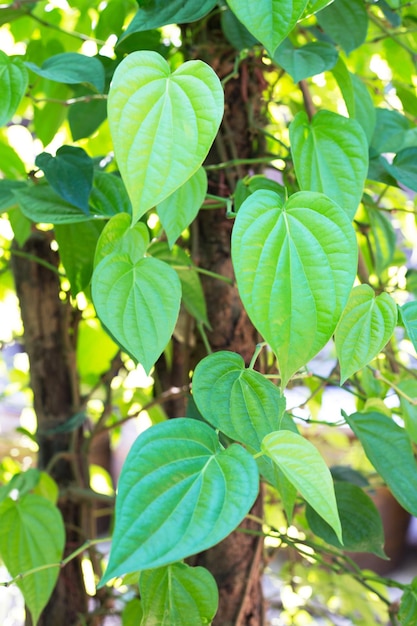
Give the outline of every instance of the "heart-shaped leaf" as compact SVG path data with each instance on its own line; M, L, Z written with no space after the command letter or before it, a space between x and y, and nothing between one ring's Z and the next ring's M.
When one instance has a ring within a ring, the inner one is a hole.
M273 60L285 70L293 79L296 82L333 68L338 58L338 51L332 44L325 42L312 42L298 48L293 46L288 38L278 47L274 55Z
M262 43L270 55L272 56L278 46L285 38L293 28L302 15L308 3L308 0L258 0L256 3L251 0L228 0L228 4L235 15L254 37Z
M262 442L262 451L276 463L290 482L296 487L306 501L333 529L339 541L343 544L341 523L338 512L332 476L322 457L313 444L299 434L286 430L282 430L267 435Z
M186 418L178 418L154 426L140 435L133 445L126 460L120 477L116 505L116 519L109 564L100 585L104 584L114 577L135 571L151 569L172 563L213 546L235 529L249 510L257 496L259 475L254 459L242 446L235 444L226 449L221 448L215 431L204 423Z
M33 624L37 623L39 616L52 594L59 572L59 564L62 558L65 540L65 531L61 515L57 507L46 498L29 492L17 500L5 499L0 506L0 556L12 577L23 574L31 569L56 563L57 567L48 567L33 574L18 580L17 584L23 594L25 602L31 612Z
M183 184L198 170L206 156L216 135L223 113L223 91L218 77L208 65L199 60L186 62L172 73L166 60L154 51L136 51L124 59L115 71L109 94L108 107L109 123L119 168L131 200L134 221L138 220L147 210L161 202Z
M98 241L95 252L94 266L98 266L99 262L111 254L118 253L124 253L128 254L133 263L140 260L144 257L146 251L149 243L149 233L146 225L142 222L137 223L132 228L131 221L131 217L126 213L120 213L111 218L104 228Z
M375 297L375 292L369 285L363 284L353 288L346 306L341 317L335 332L336 350L341 370L341 385L353 374L369 363L384 347L392 335L397 321L397 306L393 299L385 292Z
M334 331L347 301L356 274L357 260L357 249L355 233L349 220L337 204L322 194L303 192L296 193L284 204L278 195L269 191L255 191L240 207L235 223L232 236L232 256L239 292L245 307L254 325L269 344L277 356L283 388L294 373L311 359L326 343Z
M19 105L21 100L25 93L28 85L28 73L22 61L18 57L11 58L0 49L0 126L5 125L11 118Z
M354 119L345 117L329 111L322 110L317 113L310 124L306 112L299 112L294 119L290 126L290 137L291 149L297 178L301 189L315 191L324 193L340 205L346 212L350 219L353 219L362 196L364 183L368 172L368 144L366 136L360 124Z
M173 332L179 311L181 298L181 287L179 279L175 271L165 263L153 258L143 258L134 262L129 254L120 252L108 255L94 269L92 281L92 297L99 318L120 345L142 365L148 373L167 344Z
M163 626L184 626L184 617L186 616L187 623L197 626L204 626L211 623L218 607L218 590L215 580L208 570L202 567L191 567L184 563L176 563L164 567L142 572L139 581L143 612L143 624Z

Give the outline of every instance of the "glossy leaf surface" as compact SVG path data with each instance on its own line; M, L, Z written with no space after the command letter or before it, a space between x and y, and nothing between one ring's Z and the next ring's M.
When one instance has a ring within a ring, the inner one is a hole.
M240 295L251 320L277 356L283 388L298 368L306 364L326 343L333 333L348 298L356 272L357 256L354 231L346 215L337 204L322 194L303 192L296 193L284 204L277 194L267 191L256 191L240 207L235 223L232 236L232 257Z
M183 184L197 171L207 154L216 135L223 113L223 91L218 77L210 67L201 61L190 61L183 64L173 73L164 58L152 51L138 51L131 54L122 61L115 72L109 94L108 109L110 127L119 168L131 200L134 220L138 220L147 210L161 202Z
M220 445L215 431L203 423L185 418L178 418L152 427L140 435L132 447L122 470L116 503L116 520L109 564L101 585L116 576L139 570L151 569L172 563L208 548L217 543L230 533L241 521L252 505L258 493L258 472L256 464L251 455L236 443L224 450Z
M31 62L25 62L26 66L37 75L50 80L62 83L71 84L87 83L95 88L98 92L102 93L104 88L105 76L103 65L98 58L93 57L73 52L65 52L48 58L40 67Z

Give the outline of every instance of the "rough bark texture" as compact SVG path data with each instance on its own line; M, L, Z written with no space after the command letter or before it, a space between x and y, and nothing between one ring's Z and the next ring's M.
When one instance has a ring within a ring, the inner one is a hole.
M34 406L38 425L37 438L39 446L38 467L43 470L47 467L61 489L77 480L78 484L84 482L85 476L84 462L77 447L78 433L47 433L66 422L78 409L79 399L75 363L75 324L71 318L72 308L60 298L60 281L56 272L30 259L37 256L56 268L58 262L56 253L51 249L51 234L36 230L29 238L22 250L15 247L16 253L13 257L13 269L25 332L24 338L25 348L29 357ZM60 573L56 587L38 622L38 626L48 626L65 623L69 626L79 624L79 615L87 611L87 602L79 560L74 559ZM68 499L58 503L66 525L66 545L64 558L83 542L81 505ZM29 616L26 625L32 624ZM19 251L29 256L19 256Z

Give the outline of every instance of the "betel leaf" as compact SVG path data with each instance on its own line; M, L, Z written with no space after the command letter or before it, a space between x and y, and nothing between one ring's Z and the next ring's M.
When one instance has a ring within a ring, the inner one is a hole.
M353 374L369 363L372 359L376 357L392 336L397 320L397 306L393 299L386 293L382 293L375 297L375 292L368 284L362 284L353 288L346 306L341 317L335 332L336 350L341 369L340 378L342 384Z
M290 135L291 149L297 178L301 189L315 191L324 193L340 205L352 220L362 196L362 192L368 169L368 145L366 137L362 128L356 120L344 117L333 112L322 110L317 113L310 122L305 112L299 112L294 119L290 126Z
M417 301L411 301L406 303L400 307L401 318L402 320L408 336L413 345L415 351L417 352Z
M23 190L27 188L28 184L26 181L16 180L0 179L0 213L7 210L16 205L16 198L13 191Z
M223 113L223 91L218 77L210 67L201 61L190 61L183 64L173 73L163 57L153 51L136 51L124 59L116 69L110 89L108 104L109 123L118 165L132 203L133 218L136 222L147 210L160 203L189 179L200 167L210 148L218 130Z
M123 182L120 177L115 174L98 171L94 171L93 185L89 199L91 208L91 212L110 217L119 213L123 213L131 214L131 208L130 201Z
M341 45L344 50L348 54L358 47L365 41L368 27L368 16L362 0L336 0L317 14L317 19L320 26L334 41Z
M238 19L232 11L225 5L220 15L222 30L226 38L237 50L241 50L251 48L259 42Z
M398 613L398 617L402 626L417 626L417 578L414 578L410 584L409 588L405 589L401 599Z
M181 24L195 21L205 16L216 4L216 0L186 0L171 0L167 4L166 0L153 0L150 4L141 6L136 14L119 40L120 42L133 33L151 30L170 24Z
M400 151L404 144L407 132L410 128L410 124L407 118L402 114L395 110L380 108L375 108L376 120L376 124L372 138L370 148L372 156L391 152L395 153Z
M114 216L108 222L104 228L98 241L95 252L94 266L97 266L101 260L114 253L127 253L134 264L143 258L149 243L149 233L145 224L140 222L131 227L131 217L125 213L121 213Z
M333 2L335 0L309 0L307 6L303 15L303 19L318 12Z
M344 414L345 419L361 443L368 458L388 486L394 496L403 507L413 515L417 515L417 467L409 437L405 431L390 418L378 412L361 413L357 412L348 416Z
M17 203L21 208L25 216L36 223L59 224L65 224L81 222L91 220L92 216L87 214L78 208L63 200L61 196L57 194L51 189L49 185L32 185L24 189L13 190Z
M306 519L312 531L328 543L334 546L353 552L371 552L382 558L387 559L383 549L384 543L384 531L380 514L372 499L359 487L348 482L336 482L334 486L338 510L342 526L343 540L343 546L339 541L333 529L319 516L315 510L308 505L306 511Z
M178 418L153 426L140 435L132 446L121 473L116 501L116 518L109 563L100 586L116 576L139 570L151 569L172 563L213 546L229 534L242 520L254 502L258 493L258 471L254 459L242 446L235 444L223 449L214 430L204 423L186 418Z
M312 443L302 436L289 430L281 430L276 432L268 434L262 441L262 451L276 463L290 482L295 486L306 501L332 528L340 542L343 544L341 523L338 512L333 482L331 474L321 455Z
M21 100L25 94L28 84L28 73L21 59L17 57L10 57L0 49L0 126L5 125L11 118L19 105Z
M322 194L311 192L300 192L293 195L284 204L278 195L269 191L257 191L244 201L238 212L232 235L232 258L240 295L251 320L277 356L283 389L294 373L311 359L327 342L333 333L348 298L356 274L357 260L356 238L353 228L346 215L337 204Z
M294 47L289 39L285 39L277 49L272 59L279 65L293 78L294 82L298 82L304 79L333 68L338 58L338 52L332 44L325 42L312 42L298 48Z
M56 563L56 567L48 567L18 580L16 584L22 592L26 604L31 612L33 623L37 623L39 616L49 599L55 585L59 571L59 564L62 557L65 539L64 525L59 510L47 499L41 496L29 493L16 500L8 498L0 504L0 555L11 576L15 577L32 569Z
M228 4L230 8L239 20L257 40L261 42L271 56L272 56L278 46L285 38L293 28L302 15L308 3L308 0L259 0L257 3L252 0L228 0Z
M176 272L167 264L155 258L142 258L135 260L126 252L115 252L108 255L95 266L92 279L92 298L99 318L123 349L140 362L148 373L166 346L173 332L178 316L181 298L181 285Z
M417 192L417 147L410 147L399 151L396 155L392 163L385 161L384 163L387 170L398 182L412 190Z
M157 212L167 236L169 244L171 248L184 230L189 226L196 216L204 200L207 190L207 174L201 166L186 182L157 206Z
M36 157L35 164L43 171L48 182L57 194L58 194L66 201L82 210L84 213L89 214L89 197L93 181L93 161L82 148L65 145L58 149L55 157L45 151Z
M141 572L139 582L143 611L142 626L182 626L186 623L196 626L203 626L211 623L217 610L218 604L218 591L216 581L208 570L202 567L191 567L184 563L175 563L168 566L147 571Z
M98 93L103 93L105 82L105 74L104 67L98 58L87 56L79 53L71 52L65 52L50 57L39 67L35 64L31 62L25 62L26 67L41 77L57 82L67 84L74 84L87 83L96 89Z

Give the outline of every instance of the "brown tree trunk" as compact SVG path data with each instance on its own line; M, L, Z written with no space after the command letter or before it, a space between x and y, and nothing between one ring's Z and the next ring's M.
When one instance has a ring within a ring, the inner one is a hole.
M61 299L60 294L61 290L59 276L53 268L57 268L58 260L57 255L51 248L51 234L40 231L34 231L21 250L15 245L12 265L25 333L24 338L26 352L29 356L34 407L37 417L38 467L49 471L61 489L75 482L79 485L85 483L86 475L85 465L79 451L80 432L58 433L54 431L79 410L79 394L75 360L76 323L73 318L74 311L68 302ZM69 626L80 624L79 615L87 612L87 601L79 559L74 559L61 571L54 591L38 622L38 626L47 626L64 623ZM59 505L66 527L66 544L64 557L85 541L82 529L83 524L81 507L77 502L60 499ZM50 268L39 263L33 257L42 259ZM29 615L25 624L32 624Z

